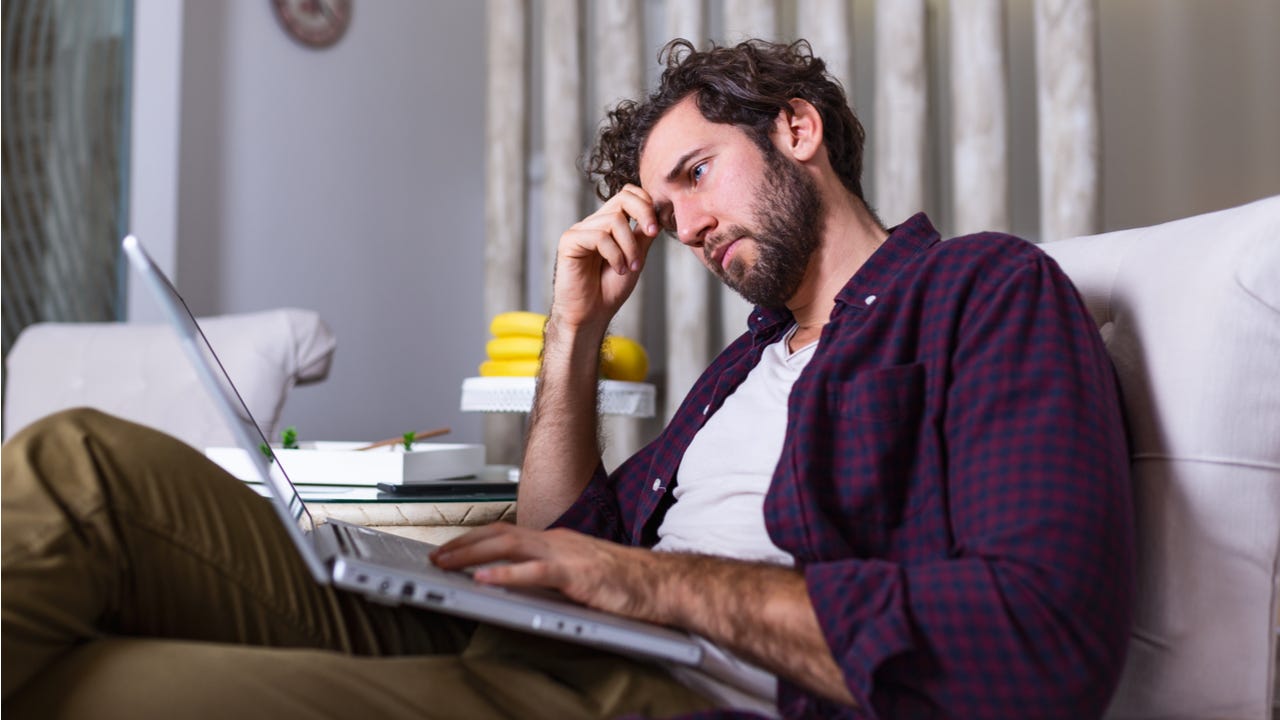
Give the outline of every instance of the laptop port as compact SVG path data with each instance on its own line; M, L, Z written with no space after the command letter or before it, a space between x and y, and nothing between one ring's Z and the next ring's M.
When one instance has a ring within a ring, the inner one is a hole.
M415 587L413 582L405 582L401 589L401 596L405 598L412 598L414 594Z
M443 604L445 600L445 596L443 593L436 591L428 591L426 594L426 601Z

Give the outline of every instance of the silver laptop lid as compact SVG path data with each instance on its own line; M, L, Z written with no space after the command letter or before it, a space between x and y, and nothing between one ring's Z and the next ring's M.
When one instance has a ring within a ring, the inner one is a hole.
M269 443L183 299L133 235L123 238L122 247L129 261L158 300L197 372L219 408L237 443L249 457L258 480L269 488L272 501L309 569L318 582L327 583L331 579L309 536L315 529L314 520L281 465L271 457Z

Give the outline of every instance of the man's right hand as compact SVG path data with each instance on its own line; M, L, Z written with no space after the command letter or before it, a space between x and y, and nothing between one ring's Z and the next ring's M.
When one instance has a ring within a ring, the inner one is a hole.
M561 236L557 250L553 294L527 442L518 497L520 526L545 529L579 497L600 461L597 432L596 399L600 344L611 320L634 289L651 244L660 231L651 197L640 187L628 184L593 214L571 227Z
M603 334L615 314L634 289L652 242L661 233L651 197L639 186L628 184L595 212L571 227L560 238L557 251L550 321L567 330Z

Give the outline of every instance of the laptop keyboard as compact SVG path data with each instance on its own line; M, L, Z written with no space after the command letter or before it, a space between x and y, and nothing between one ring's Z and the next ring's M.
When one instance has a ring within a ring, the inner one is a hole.
M360 557L385 563L403 566L419 567L431 564L428 555L436 546L384 532L370 532L345 528L343 533L355 552Z

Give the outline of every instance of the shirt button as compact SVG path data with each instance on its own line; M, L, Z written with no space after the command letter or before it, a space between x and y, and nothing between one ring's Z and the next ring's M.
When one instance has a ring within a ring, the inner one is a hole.
M868 306L872 305L876 300L877 296L873 294L869 295L865 298L865 304Z
M706 405L705 405L702 411L702 415L707 415L709 411L710 405L708 404Z
M655 478L653 482L652 489L655 492L661 490L661 478Z

